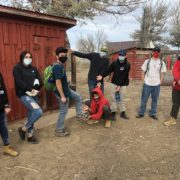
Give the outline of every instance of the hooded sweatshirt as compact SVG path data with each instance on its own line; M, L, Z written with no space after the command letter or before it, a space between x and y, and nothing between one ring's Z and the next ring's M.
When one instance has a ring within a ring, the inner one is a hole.
M93 95L93 91L94 92L98 93L99 97L98 101L97 99L96 101L93 97L92 99L90 107L91 109L91 116L90 114L91 119L98 120L100 119L103 114L103 109L106 104L109 108L110 106L108 101L104 96L102 90L98 87L97 87L93 89L92 93Z
M43 85L41 77L37 69L31 65L27 66L24 66L22 62L20 62L14 67L13 72L14 79L15 85L16 95L19 97L26 95L26 91L31 91L33 89L40 90ZM39 85L34 85L36 79L40 80L39 81Z
M0 112L5 111L3 110L7 107L9 107L8 98L5 86L3 77L0 72Z
M177 83L180 79L180 59L176 60L174 64L172 73L173 73L174 80L176 83L174 87L172 87L176 90L180 90L180 85L177 84Z
M127 59L122 63L120 63L118 59L115 62L111 63L107 70L103 75L103 77L105 77L113 72L113 77L112 75L111 83L112 83L118 86L128 86L129 84L129 77L130 65L127 60Z

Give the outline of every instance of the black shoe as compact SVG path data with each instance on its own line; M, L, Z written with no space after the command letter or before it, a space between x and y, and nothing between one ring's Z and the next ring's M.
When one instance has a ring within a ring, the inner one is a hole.
M112 121L116 121L116 112L111 112L111 119Z
M28 142L34 144L38 144L39 142L33 135L32 137L28 137L27 140Z
M19 127L18 129L19 135L22 140L26 140L25 139L26 131L25 133L22 129L22 127Z
M156 115L151 115L150 117L155 120L159 120L158 119Z
M120 113L120 117L127 120L130 118L126 115L125 111L124 111Z
M135 117L138 118L143 118L145 116L141 114L139 114Z

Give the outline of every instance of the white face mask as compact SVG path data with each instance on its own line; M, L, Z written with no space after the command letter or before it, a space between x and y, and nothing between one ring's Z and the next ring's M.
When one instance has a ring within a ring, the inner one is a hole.
M125 60L125 56L119 56L119 58L118 58L120 62L124 61Z
M32 58L24 58L23 62L25 66L26 65L27 66L31 64L32 62Z
M100 52L100 56L102 57L107 56L107 52Z

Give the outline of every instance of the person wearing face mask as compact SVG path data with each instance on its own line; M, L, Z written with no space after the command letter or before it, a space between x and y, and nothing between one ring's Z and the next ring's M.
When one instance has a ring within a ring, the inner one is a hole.
M99 123L99 122L101 118L105 120L105 127L109 128L110 126L111 128L111 120L110 122L111 114L110 105L108 101L104 96L101 89L98 86L92 90L92 95L91 93L92 99L92 101L86 101L85 104L84 111L89 114L88 118L86 119L89 119L85 122L90 125L94 124Z
M72 54L76 56L81 58L85 58L89 60L90 62L90 68L88 74L88 78L89 96L91 100L91 97L92 89L94 89L99 82L101 83L101 87L103 92L104 92L104 85L103 80L99 81L96 78L96 76L101 75L104 73L107 68L109 64L109 60L107 54L108 56L108 51L106 46L102 46L100 49L100 53L92 52L87 54L76 51L72 51Z
M115 120L116 118L116 111L118 106L120 110L120 117L124 119L129 119L129 118L126 113L126 108L124 99L125 99L126 92L126 88L129 84L129 79L130 65L127 60L126 56L126 52L125 49L120 49L119 54L119 55L116 61L110 64L110 65L103 75L104 76L97 76L97 79L100 80L104 77L111 74L112 72L111 85L111 91L112 97L111 106L111 110L112 120ZM119 95L119 97L117 100L117 95Z
M54 93L59 102L60 110L59 116L57 122L55 131L55 135L58 137L64 137L70 135L70 133L65 129L64 124L65 119L68 112L69 102L71 100L73 100L75 102L76 112L76 119L79 120L83 120L84 117L82 111L82 99L80 95L76 92L69 88L67 79L66 72L64 65L67 60L67 53L68 49L62 47L58 47L56 50L56 61L53 66L52 71L56 87L56 88L54 91Z
M177 120L180 104L180 55L176 61L175 61L172 72L174 79L172 85L172 106L170 116L171 117L162 123L166 126L168 126L175 125L176 123L176 118Z
M26 107L28 111L27 116L27 120L26 124L22 127L18 128L19 135L22 140L26 140L26 132L27 134L27 141L30 143L36 144L39 142L38 141L34 135L34 130L33 132L34 127L34 123L41 117L43 113L42 110L38 104L38 93L43 85L41 77L36 67L32 66L32 54L28 51L23 51L20 55L20 63L16 64L13 70L14 81L15 85L16 94L17 96L25 107Z
M159 58L160 56L160 48L156 46L153 50L152 53L152 57L144 62L142 66L141 65L142 73L142 79L144 82L142 92L141 100L141 104L137 115L136 118L143 118L146 110L146 106L149 96L151 95L152 100L151 105L151 110L149 111L149 115L152 119L157 120L158 120L157 115L157 104L160 92L160 86L163 81L164 77L164 73L167 71L165 63Z

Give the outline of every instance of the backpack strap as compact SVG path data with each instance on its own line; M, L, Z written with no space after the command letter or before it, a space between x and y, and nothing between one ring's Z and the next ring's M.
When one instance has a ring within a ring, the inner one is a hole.
M146 75L146 74L149 70L149 66L151 59L149 59L147 63L146 69L144 74Z

